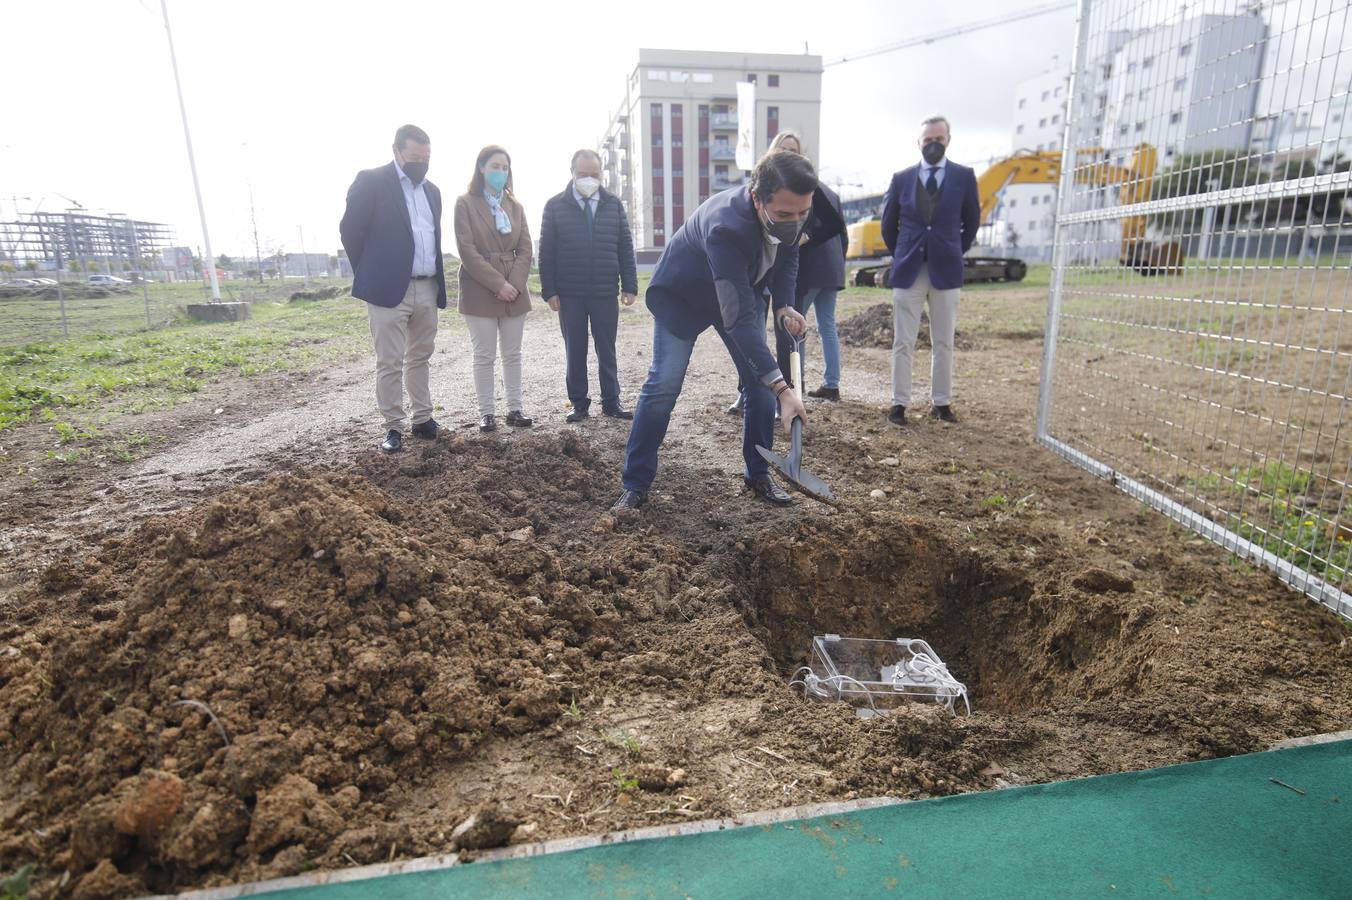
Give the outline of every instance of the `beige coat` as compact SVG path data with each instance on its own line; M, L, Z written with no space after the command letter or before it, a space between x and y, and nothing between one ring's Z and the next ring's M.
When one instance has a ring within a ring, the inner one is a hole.
M460 260L458 309L462 314L486 317L519 316L528 312L531 304L527 283L533 252L532 242L522 205L509 195L504 196L502 206L511 220L511 234L501 234L496 227L492 210L482 195L471 195L467 193L457 199L454 212L454 230ZM510 305L499 300L495 294L508 282L521 293Z

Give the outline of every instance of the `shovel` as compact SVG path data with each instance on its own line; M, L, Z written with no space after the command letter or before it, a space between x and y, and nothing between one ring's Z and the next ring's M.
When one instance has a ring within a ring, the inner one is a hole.
M835 499L831 489L821 479L801 467L804 419L796 416L791 424L791 445L787 457L783 457L760 445L755 448L765 460L779 470L782 476L794 487L805 494L824 503L833 504ZM796 339L790 357L790 366L796 388L801 391L803 378L801 347L804 339Z

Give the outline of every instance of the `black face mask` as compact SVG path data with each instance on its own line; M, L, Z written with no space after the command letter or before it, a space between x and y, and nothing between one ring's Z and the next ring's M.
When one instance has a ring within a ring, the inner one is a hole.
M427 174L428 168L428 162L410 161L406 161L401 164L401 168L415 186L421 183Z
M922 147L922 156L925 162L932 166L936 165L943 160L946 150L945 145L936 141L932 141L925 143Z

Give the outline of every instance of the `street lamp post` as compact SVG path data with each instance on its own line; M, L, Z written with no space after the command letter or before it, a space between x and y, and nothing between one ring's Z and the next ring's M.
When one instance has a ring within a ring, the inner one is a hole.
M167 0L161 0L163 19L169 46L171 61L184 131L188 157L201 224L205 253L205 260L209 278L213 303L221 303L221 295L209 238L207 222L193 150L187 114L176 60L176 56L167 7Z

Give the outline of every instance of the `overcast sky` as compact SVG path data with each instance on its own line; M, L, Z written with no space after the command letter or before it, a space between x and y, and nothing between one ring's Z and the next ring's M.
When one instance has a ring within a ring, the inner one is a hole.
M500 142L513 153L517 191L534 223L545 201L565 184L572 150L597 143L642 47L760 52L811 52L831 58L1044 4L1038 0L973 0L960 4L856 0L848 4L779 2L733 5L717 0L684 0L679 4L532 3L490 4L284 0L170 0L170 11L214 253L253 254L248 193L251 183L263 249L299 250L302 228L307 251L336 252L345 191L356 171L387 162L394 128L411 121L429 132L434 150L429 174L449 200L463 190L479 146ZM11 80L0 107L0 215L33 209L60 210L72 205L171 223L185 245L200 245L199 227L158 0L5 0L3 50ZM822 90L822 146L813 152L825 174L881 191L893 171L915 162L916 122L936 111L954 120L953 159L978 165L1010 148L1015 82L1070 61L1074 14L1069 10L827 69Z

